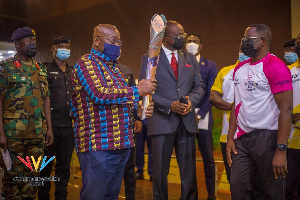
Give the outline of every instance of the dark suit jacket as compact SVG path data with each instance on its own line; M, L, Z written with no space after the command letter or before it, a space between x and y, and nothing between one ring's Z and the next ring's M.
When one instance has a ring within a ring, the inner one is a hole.
M198 63L193 55L181 50L178 51L178 80L177 82L172 68L163 49L161 49L160 54L159 61L156 74L157 86L153 99L155 109L152 117L148 121L148 135L170 134L175 132L178 126L181 117L188 132L197 133L198 131L195 112L194 113L194 108L201 99L204 94L204 85L200 73ZM170 108L173 101L178 100L182 96L189 96L192 103L192 110L189 114L182 116L171 111ZM141 69L139 79L145 78L148 58L148 54L142 57Z
M202 98L201 100L196 107L196 108L200 108L200 109L197 114L200 115L202 119L206 116L207 112L209 112L209 130L212 130L213 125L213 121L212 106L209 102L209 99L211 88L214 82L218 72L217 68L216 63L210 60L201 57L199 63L200 72L205 86L205 94Z

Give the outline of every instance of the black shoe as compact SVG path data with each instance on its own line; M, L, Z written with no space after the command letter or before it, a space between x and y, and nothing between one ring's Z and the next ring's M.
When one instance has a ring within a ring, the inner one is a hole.
M150 181L153 182L153 178L154 177L150 176Z
M136 173L135 178L137 180L143 180L144 179L144 175L142 174L140 174Z
M216 200L216 196L214 195L209 195L207 199L208 200Z

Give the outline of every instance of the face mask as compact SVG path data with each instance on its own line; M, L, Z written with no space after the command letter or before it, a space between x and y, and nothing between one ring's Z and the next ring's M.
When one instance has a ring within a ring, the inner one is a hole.
M174 40L174 44L172 46L175 50L179 50L182 49L185 42L185 40L182 36L179 40L178 37L173 38Z
M69 58L70 56L70 50L68 49L57 49L57 52L56 56L59 60L63 61Z
M186 46L187 52L192 54L195 55L199 52L198 51L199 45L193 42L189 43L187 43Z
M284 56L285 60L290 64L292 64L296 62L298 58L297 54L292 52L286 52Z
M255 57L259 49L255 49L254 46L254 41L252 40L248 40L250 41L242 41L241 51L247 56L250 57Z
M113 61L116 61L120 56L120 54L121 46L114 45L106 43L105 43L103 52L102 53L107 56Z
M239 61L242 62L248 59L249 59L251 58L247 56L243 53L239 53Z
M25 55L30 58L34 57L36 54L37 47L35 43L30 43L32 44L26 44L26 48Z

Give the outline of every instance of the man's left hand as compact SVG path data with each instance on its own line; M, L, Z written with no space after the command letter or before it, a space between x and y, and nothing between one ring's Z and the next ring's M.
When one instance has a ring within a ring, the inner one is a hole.
M48 129L46 135L45 142L46 146L50 146L53 142L53 134L52 129Z
M146 118L148 118L152 117L154 108L154 102L151 102L145 110ZM143 111L144 107L140 105L139 106L143 113Z
M275 179L281 178L286 176L287 172L287 164L286 151L280 151L280 150L276 148L275 154L272 162Z
M189 96L185 96L186 100L188 100L188 104L187 108L183 111L182 115L185 115L191 112L191 109L192 105L190 99L189 101Z
M140 133L142 130L142 121L136 120L135 119L134 126L134 133Z

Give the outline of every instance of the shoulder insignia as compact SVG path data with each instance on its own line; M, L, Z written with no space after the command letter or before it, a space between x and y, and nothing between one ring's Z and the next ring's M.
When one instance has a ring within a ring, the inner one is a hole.
M14 62L14 57L9 57L11 58L8 58L4 60L0 61L0 66L3 66L9 63Z
M38 66L35 66L39 69L43 69L46 70L46 67L44 63L36 61L36 65Z

